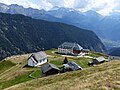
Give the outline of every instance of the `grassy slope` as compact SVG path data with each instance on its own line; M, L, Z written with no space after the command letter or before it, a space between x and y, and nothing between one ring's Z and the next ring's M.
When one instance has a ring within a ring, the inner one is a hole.
M8 58L8 60L0 62L2 69L0 71L1 72L3 73L0 73L0 89L2 89L16 84L26 81L30 80L32 79L27 76L34 70L32 69L27 68L29 69L25 68L22 68L26 65L26 61L28 57L29 56L25 56L23 55L21 56L15 56ZM22 62L21 64L17 64L21 62ZM9 61L9 65L8 63Z
M40 74L41 72L40 68L30 68L24 67L27 63L27 58L30 56L28 55L17 55L19 56L14 56L10 58L7 59L7 61L3 62L0 63L1 65L2 63L3 65L2 69L0 71L1 72L3 73L0 73L0 89L9 88L7 87L13 86L20 83L28 81L33 79L34 78L30 78L29 75L31 75L36 78L41 78ZM49 62L55 64L59 67L61 67L64 59L64 57L59 56L61 55L55 54L53 53L57 50L53 49L51 50L46 51L46 52L48 55ZM70 61L74 61L76 62L80 65L85 68L89 68L89 66L87 64L88 61L92 59L88 58L77 58L69 57L68 60ZM98 53L94 53L92 52L88 55L93 56L91 55L96 56L100 56L102 55ZM8 63L8 66L7 64L8 62L13 64L11 64L10 65L11 65L10 67ZM22 63L20 64L17 63ZM5 63L4 65L3 63ZM7 67L5 66L7 65ZM70 78L72 78L71 76ZM43 84L45 84L44 82Z
M109 57L105 54L97 52L93 52L91 51L88 56L97 57L103 56L103 57L107 59Z
M4 61L1 63L0 61L0 73L1 73L6 70L15 65L15 64L10 61Z
M4 86L5 89L6 88L13 85L18 84L22 82L28 81L29 80L33 80L27 76L32 72L28 72L30 73L25 73L22 75L18 75L20 76L15 77L15 79L7 80L9 81L4 81L4 84L3 82L1 83L0 84L2 90Z
M102 65L101 65L94 67L89 68L82 71L76 71L68 73L60 74L53 76L51 76L43 78L37 79L20 84L10 87L9 90L40 90L120 90L120 61L112 61L114 62L109 62Z

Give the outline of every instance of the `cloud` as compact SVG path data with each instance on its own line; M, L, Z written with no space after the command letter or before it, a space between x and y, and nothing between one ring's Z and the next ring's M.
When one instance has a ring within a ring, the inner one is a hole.
M105 1L101 0L93 0L87 5L88 11L89 9L94 10L103 15L109 15L109 13L110 13L118 6L118 2L115 2L115 0L103 0ZM85 9L86 9L86 8L85 7Z
M15 4L21 5L25 7L26 8L30 7L39 9L39 5L33 3L28 0L0 0L1 3L4 3L8 5Z
M120 0L46 0L49 2L53 4L53 6L57 5L58 6L70 8L75 8L73 9L79 10L84 12L90 10L96 11L97 12L105 16L110 14L112 12L118 9L119 8L120 10Z
M103 15L110 15L108 14L114 11L119 10L120 10L120 0L0 0L0 2L10 5L11 4L16 4L23 5L25 7L30 7L39 9L43 9L48 10L54 7L54 6L65 7L69 8L73 8L77 10L83 11L84 12L89 10L93 10L98 12L99 13Z
M82 1L84 0L75 0L74 4L74 8L79 8L77 9L84 8L89 4L89 1L87 0Z
M53 5L53 6L66 7L73 8L73 7L75 0L45 0L47 1Z
M38 1L37 4L38 6L39 4L39 9L43 9L48 10L54 7L52 3L51 3L46 0L40 0L42 1Z

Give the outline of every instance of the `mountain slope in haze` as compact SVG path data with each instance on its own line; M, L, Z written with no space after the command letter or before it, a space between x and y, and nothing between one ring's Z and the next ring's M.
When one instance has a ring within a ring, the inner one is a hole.
M33 52L45 49L57 48L60 44L67 41L71 42L75 42L79 43L82 47L87 48L94 51L102 52L106 52L106 50L103 44L99 38L98 38L94 32L86 30L81 29L74 26L69 25L60 23L54 23L46 21L34 19L21 15L16 15L6 14L0 13L0 37L1 41L0 46L0 58L2 58L9 55L24 53Z
M54 23L54 21L58 22L61 21L61 20L55 17L48 14L47 13L46 11L42 9L42 10L35 9L31 8L25 8L22 6L20 6L16 4L8 5L1 3L0 4L0 12L4 13L17 14L22 14L23 15L32 17L36 19L40 19L49 21L53 21Z
M52 10L48 11L48 15L49 13L52 17L53 16L57 18L61 18L59 19L63 20L64 23L71 24L75 26L80 27L86 29L92 30L93 31L100 37L106 37L106 32L105 34L102 30L102 28L105 28L101 26L98 24L102 23L102 20L106 17L104 17L96 12L91 10L86 12L81 12L74 10L63 8L59 8L55 10ZM107 26L106 23L105 25Z
M90 30L94 31L101 39L101 40L106 39L109 41L110 41L120 44L120 43L117 42L120 42L120 25L119 27L120 23L120 13L118 12L117 12L113 15L114 14L110 14L110 16L102 16L94 11L90 11L84 12L84 13L73 10L72 11L68 9L68 10L65 8L58 8L60 9L52 10L48 11L49 14L58 18L62 19L64 22L65 23L71 24L75 26ZM117 44L113 46L113 44L108 45L111 47L117 46ZM106 41L105 44L107 48L107 43L110 43ZM60 16L62 17L58 17L58 15Z
M80 12L78 11L65 8L59 8L57 9L48 11L48 15L49 13L50 15L55 17L58 18L62 19L64 22L65 23L71 24L78 27L82 27L82 28L94 31L99 37L103 37L102 38L111 40L116 41L120 41L120 34L119 36L120 30L119 32L120 26L119 27L120 21L120 14L119 12L113 13L115 14L111 13L110 16L103 16L94 11L91 10L86 12Z
M113 56L120 56L120 48L115 48L111 49L109 54Z
M98 36L105 39L112 40L113 42L116 41L120 41L119 29L120 27L119 28L120 20L119 22L120 17L119 19L120 13L118 12L109 14L111 15L109 16L105 16L107 17L102 16L96 12L91 10L86 12L80 12L70 8L56 7L48 11L43 10L39 10L31 8L24 8L23 6L15 5L17 4L10 5L6 5L1 3L0 6L0 12L6 13L17 14L21 14L32 17L32 18L45 20L55 22L61 22L76 26L82 28L94 31ZM111 34L112 32L112 36Z

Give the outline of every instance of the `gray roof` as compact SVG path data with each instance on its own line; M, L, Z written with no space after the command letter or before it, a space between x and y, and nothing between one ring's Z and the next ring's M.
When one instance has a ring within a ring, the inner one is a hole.
M83 49L83 51L91 51L88 49Z
M65 42L58 47L58 48L69 49L78 50L82 50L83 48L77 43Z
M105 58L101 56L101 57L96 58L97 61L100 62L105 60Z
M71 70L76 70L81 69L83 68L76 63L72 61L73 62L70 62L66 63L73 69Z
M114 60L120 60L120 57L118 56L109 56L109 59Z
M53 69L59 70L59 69L56 65L49 63L47 63L43 65L42 64L41 68L44 73L45 73L50 70Z
M70 68L72 67L67 64L63 64L65 69Z
M30 56L33 57L36 62L37 62L42 59L47 58L47 54L45 52L42 51L35 53Z

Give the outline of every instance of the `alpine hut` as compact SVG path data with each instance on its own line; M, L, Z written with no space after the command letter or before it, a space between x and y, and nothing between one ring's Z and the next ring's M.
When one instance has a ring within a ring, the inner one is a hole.
M63 73L66 72L70 71L83 70L81 66L80 66L76 63L72 61L70 63L69 61L66 65L65 63L64 65L61 72Z
M32 66L33 67L41 65L47 63L48 61L46 53L42 51L35 53L31 55L28 59L28 66Z
M59 46L58 49L58 53L62 54L71 55L79 55L83 48L77 43L65 42Z
M91 61L87 63L89 64L87 65L95 65L99 64L104 63L105 59L102 55L101 57L96 58L92 60L92 63Z
M42 76L46 76L51 75L58 74L60 70L59 69L56 65L49 63L47 63L41 66L42 73Z

